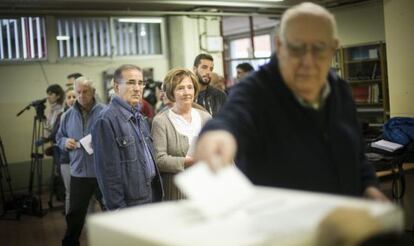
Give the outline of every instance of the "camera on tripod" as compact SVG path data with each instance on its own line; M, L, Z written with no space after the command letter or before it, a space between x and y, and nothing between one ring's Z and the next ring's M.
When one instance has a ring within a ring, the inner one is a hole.
M42 98L44 99L39 99L32 102L31 105L32 106L36 107L40 105L43 105L45 108L45 105L44 105L47 99L48 98Z
M25 111L30 109L30 107L34 107L36 112L36 116L40 118L45 118L44 113L44 111L46 107L45 105L47 98L43 98L43 99L34 100L20 111L16 116L18 117L19 116Z
M29 181L28 195L24 196L21 203L22 212L28 214L40 216L44 215L41 198L42 194L42 162L44 155L44 149L43 145L37 145L36 142L39 139L43 139L44 128L44 124L46 119L44 112L46 107L45 104L47 98L43 98L31 102L18 113L17 116L20 116L24 111L28 110L32 107L34 107L36 112L33 123L32 139L31 150L31 163ZM36 178L37 184L37 194L34 193L34 182Z

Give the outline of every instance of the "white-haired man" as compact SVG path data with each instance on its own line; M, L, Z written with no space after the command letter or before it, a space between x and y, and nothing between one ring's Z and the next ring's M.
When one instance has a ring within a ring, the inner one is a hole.
M97 119L99 114L104 107L104 105L96 102L95 97L95 89L92 81L85 77L78 77L74 83L74 88L76 95L76 102L62 117L61 124L56 139L60 148L69 152L71 173L70 186L70 204L68 214L66 215L67 227L64 239L62 241L62 245L79 245L79 239L84 223L90 199L95 193L99 201L101 196L98 186L95 171L93 155L87 152L85 148L79 141L90 134L92 126Z
M302 3L287 10L282 17L279 35L276 39L277 52L268 64L239 84L233 89L222 113L206 125L202 132L197 146L196 157L214 164L213 159L218 155L224 163L229 163L235 158L238 166L255 184L355 196L363 196L379 200L387 200L377 187L377 181L373 168L366 163L364 152L364 144L356 115L355 105L346 82L330 72L331 60L338 45L334 16L321 6L311 3Z

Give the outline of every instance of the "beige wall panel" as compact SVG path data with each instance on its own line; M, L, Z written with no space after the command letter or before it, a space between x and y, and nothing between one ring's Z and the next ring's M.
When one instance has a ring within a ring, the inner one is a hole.
M414 102L413 98L414 94L414 81L413 76L414 60L414 50L413 46L414 42L414 33L413 29L414 17L414 1L410 0L384 0L385 29L387 50L388 66L388 72L390 99L390 104L391 116L403 116L414 117Z
M381 41L385 40L383 7L381 1L377 1L371 3L359 4L355 6L338 8L332 10L336 18L338 27L338 34L340 42L340 45L347 45Z

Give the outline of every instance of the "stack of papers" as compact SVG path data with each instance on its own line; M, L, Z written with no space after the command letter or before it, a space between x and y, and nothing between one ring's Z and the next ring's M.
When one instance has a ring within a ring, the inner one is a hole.
M385 140L381 139L383 140L381 140L371 143L371 147L380 149L391 152L395 152L394 151L404 147L403 145L396 143Z

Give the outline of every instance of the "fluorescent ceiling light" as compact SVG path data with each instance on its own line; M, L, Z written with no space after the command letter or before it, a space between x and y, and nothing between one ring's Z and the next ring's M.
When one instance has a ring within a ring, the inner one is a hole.
M144 2L150 2L154 4L158 4L181 5L190 5L199 6L200 8L208 6L215 7L219 6L224 7L276 7L274 6L285 0L196 0L198 1L190 0L153 0L149 1L141 0Z
M56 36L56 39L60 41L65 41L70 39L70 37L69 36L65 36L59 35L60 36Z
M161 19L157 18L119 18L118 20L119 22L134 23L161 23L162 21Z
M145 27L146 26L142 25L141 26L140 36L144 37L145 35L146 37L146 32Z

